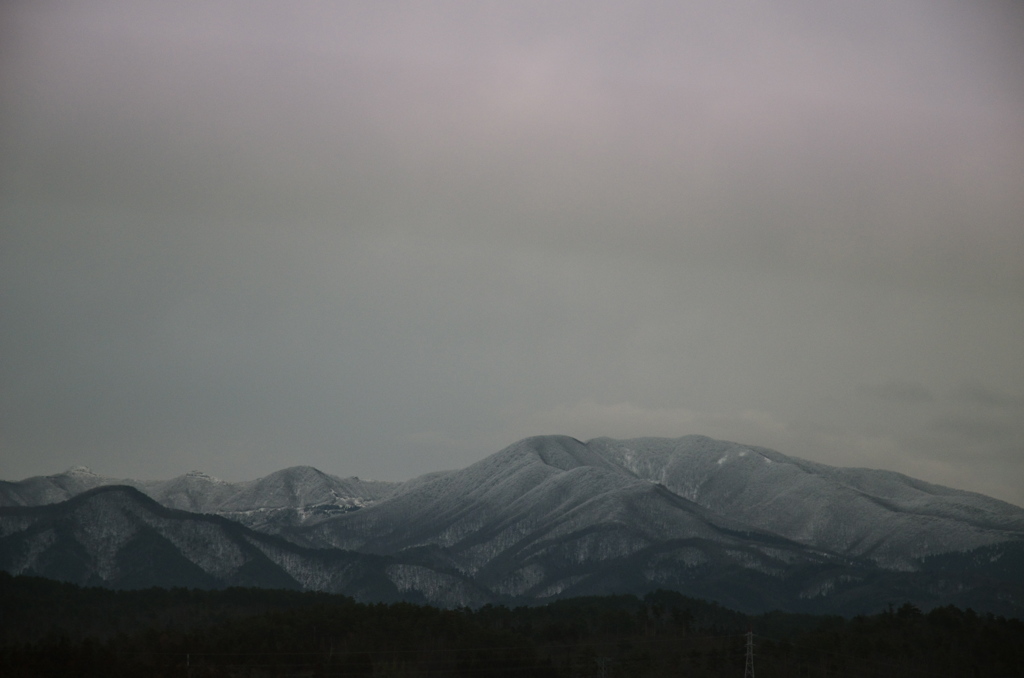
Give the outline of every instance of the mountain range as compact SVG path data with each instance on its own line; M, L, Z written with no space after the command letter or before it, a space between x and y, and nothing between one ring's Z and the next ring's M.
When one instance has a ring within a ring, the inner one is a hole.
M417 600L445 606L542 602L560 597L670 589L749 611L773 609L851 614L874 611L906 600L924 608L948 603L1013 616L1024 616L1024 509L983 495L934 485L893 472L832 467L791 457L775 451L702 437L576 440L560 435L524 439L464 469L425 475L400 484L335 477L309 467L292 467L251 482L226 483L196 471L165 482L104 478L78 467L61 474L0 483L0 569L113 587L251 585L343 592L362 600Z

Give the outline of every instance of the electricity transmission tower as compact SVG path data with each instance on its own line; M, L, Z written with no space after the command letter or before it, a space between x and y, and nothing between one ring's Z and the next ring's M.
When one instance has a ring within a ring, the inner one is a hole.
M753 631L748 631L746 635L746 660L744 674L744 678L755 678L753 660Z

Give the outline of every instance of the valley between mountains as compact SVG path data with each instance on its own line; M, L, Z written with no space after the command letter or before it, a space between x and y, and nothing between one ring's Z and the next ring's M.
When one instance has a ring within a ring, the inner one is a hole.
M925 609L947 604L1024 617L1024 509L978 494L934 485L893 472L833 467L790 457L775 451L702 437L576 440L562 435L524 439L464 469L425 475L400 484L336 477L309 467L293 467L250 482L228 483L194 472L164 482L100 477L81 467L51 476L0 482L0 570L115 588L252 586L332 591L364 601L407 600L445 606L540 603L563 597L672 590L750 612L774 609L847 614L869 613L905 600Z

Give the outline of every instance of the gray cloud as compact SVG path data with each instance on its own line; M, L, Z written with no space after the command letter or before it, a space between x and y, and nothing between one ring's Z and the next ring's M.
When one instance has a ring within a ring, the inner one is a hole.
M954 399L961 405L967 405L982 409L1010 411L1024 407L1024 399L1018 396L1014 396L1004 392L992 389L980 382L964 382L958 386L954 394Z
M398 478L471 462L525 435L555 431L578 436L706 433L833 463L891 468L1024 504L1021 332L1024 328L1024 84L1020 7L1011 3L751 3L729 12L715 3L479 3L161 6L113 2L7 5L0 21L0 453L10 478L86 463L104 472L167 477L196 466L228 478L248 478L292 463L311 463L335 473Z
M887 381L882 383L860 385L859 389L865 396L885 401L901 403L928 403L934 400L932 393L919 382L909 381Z
M951 415L937 419L934 425L937 430L942 433L952 433L960 436L964 441L965 445L985 445L994 440L1008 442L1016 438L1018 443L1024 443L1020 438L1019 432L1013 422L1001 418Z

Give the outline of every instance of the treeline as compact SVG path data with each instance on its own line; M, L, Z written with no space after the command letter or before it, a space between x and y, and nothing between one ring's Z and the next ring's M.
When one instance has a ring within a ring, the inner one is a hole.
M947 607L923 612L908 604L854 619L776 613L749 616L672 592L566 600L543 606L445 610L413 604L361 604L343 596L258 589L110 591L0 573L0 673L4 676L172 676L185 678L291 676L524 676L580 678L586 676L743 676L748 629L753 633L754 663L758 678L781 676L859 678L875 676L1021 676L1024 665L1024 622Z

